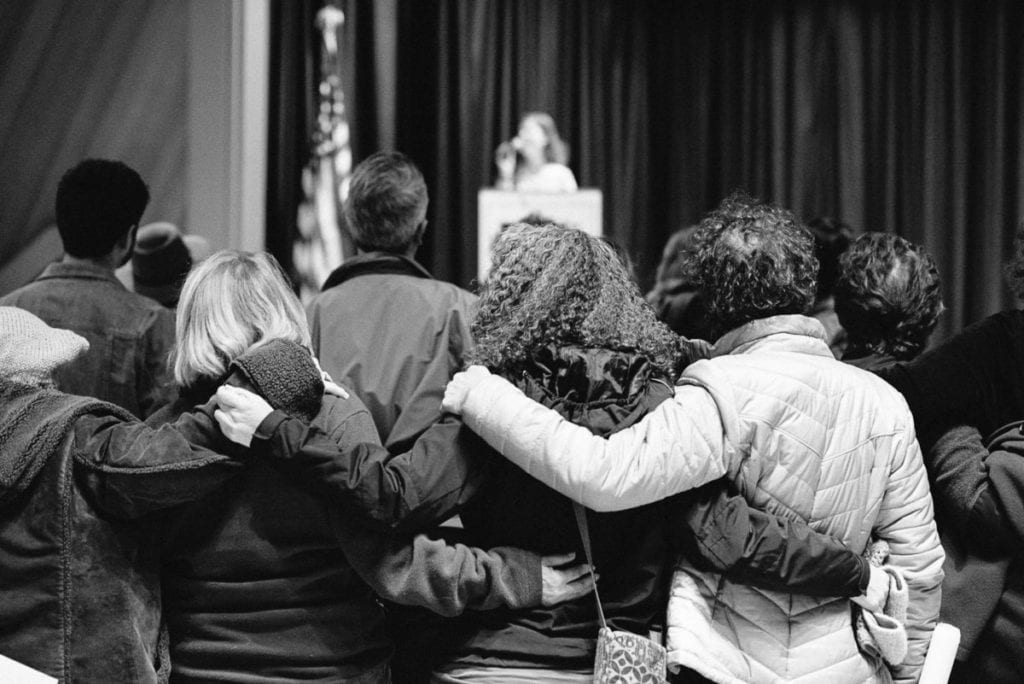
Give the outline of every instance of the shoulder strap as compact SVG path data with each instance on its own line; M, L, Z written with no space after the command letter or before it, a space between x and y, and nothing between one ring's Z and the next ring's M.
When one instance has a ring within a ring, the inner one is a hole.
M607 625L597 587L597 580L594 574L594 567L587 520L586 515L586 511L583 506L573 501L573 507L585 554L590 574L594 584L594 596L596 601L598 614L601 628L606 629Z

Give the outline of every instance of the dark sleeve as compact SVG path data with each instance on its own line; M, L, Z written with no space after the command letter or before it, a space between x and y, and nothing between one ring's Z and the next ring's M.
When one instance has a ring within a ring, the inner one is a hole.
M977 508L992 508L990 497L986 497L989 473L985 463L988 451L984 444L980 433L976 428L968 426L958 426L945 432L926 454L926 465L934 498L940 511L943 524L951 526L960 538L971 529L972 512ZM979 511L982 519L990 517Z
M143 340L143 349L137 374L137 386L136 390L140 409L140 417L145 419L161 408L173 402L176 392L170 371L169 358L175 343L174 314L169 310L160 310L156 314L152 323Z
M351 446L341 445L317 428L287 417L275 411L258 427L257 436L265 436L269 453L278 460L278 466L294 473L331 498L376 522L388 526L401 525L405 531L430 528L454 515L478 490L493 462L489 448L455 416L449 415L426 431L413 445L410 451L394 457L381 445L367 442Z
M728 484L720 480L708 484L679 499L678 504L684 516L687 531L692 532L694 543L684 543L684 548L690 548L711 568L745 584L815 596L857 596L865 591L871 574L868 562L831 536L813 531L803 522L777 517L749 507L744 498L730 491Z
M119 517L135 517L168 507L196 500L214 490L243 467L245 451L223 438L212 416L212 406L208 405L183 414L173 423L154 428L137 421L126 422L115 416L86 415L76 421L74 428L76 475L86 494L100 509Z
M896 364L880 371L879 375L903 394L914 417L917 435L923 453L927 453L943 433L956 426L965 424L981 427L991 418L989 402L993 389L1006 383L1006 373L1015 373L1008 364L1008 358L1016 347L1008 333L1007 321L997 315L973 325L936 348L925 353L912 362Z
M999 544L1002 549L1019 549L1024 541L1024 451L997 450L991 453L986 462L989 470L989 480L988 497L981 497L973 512L972 523L987 531L996 530L990 533L993 543Z
M424 607L445 616L456 616L467 610L486 610L503 607L518 609L541 605L541 559L536 554L513 548L497 548L487 551L428 537L423 534L412 536L388 534L362 527L350 517L335 516L335 528L344 553L357 574L381 597L397 603Z

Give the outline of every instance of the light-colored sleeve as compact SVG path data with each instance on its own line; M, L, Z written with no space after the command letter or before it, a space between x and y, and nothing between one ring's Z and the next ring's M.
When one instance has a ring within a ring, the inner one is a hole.
M933 504L921 452L911 427L906 427L893 441L894 461L875 527L877 537L886 541L891 549L888 564L901 568L908 585L909 599L907 617L908 653L902 665L891 668L895 682L916 682L920 674L931 636L939 617L944 555L935 526Z
M563 419L559 414L533 401L501 377L491 375L470 390L462 409L464 422L500 453L547 486L595 511L618 511L652 503L726 475L728 464L726 439L717 407L710 393L698 385L677 386L675 397L662 403L637 424L604 439Z

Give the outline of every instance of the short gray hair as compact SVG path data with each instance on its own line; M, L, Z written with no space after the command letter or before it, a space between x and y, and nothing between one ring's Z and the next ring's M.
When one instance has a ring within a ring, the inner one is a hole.
M428 201L427 189L422 173L406 155L398 152L377 152L361 162L353 172L344 211L347 229L357 247L364 251L381 251L399 253L406 251L416 237L417 229L425 218Z

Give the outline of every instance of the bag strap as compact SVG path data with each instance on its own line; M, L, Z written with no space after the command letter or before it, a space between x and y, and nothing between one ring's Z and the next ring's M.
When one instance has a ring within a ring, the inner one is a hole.
M607 624L603 610L597 587L597 580L594 574L594 567L586 511L583 506L573 501L573 506L577 524L580 534L589 570L594 586L594 592L600 624L602 629L607 629Z

